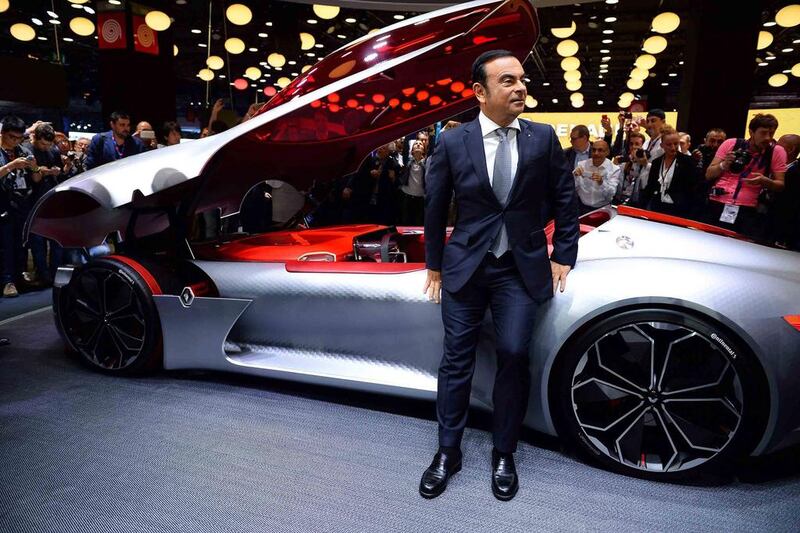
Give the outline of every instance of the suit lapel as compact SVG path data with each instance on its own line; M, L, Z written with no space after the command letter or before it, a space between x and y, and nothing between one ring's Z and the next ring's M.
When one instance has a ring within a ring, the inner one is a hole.
M479 120L475 119L465 127L464 140L467 152L472 163L476 174L481 186L486 194L498 205L500 205L490 184L485 155L483 139Z

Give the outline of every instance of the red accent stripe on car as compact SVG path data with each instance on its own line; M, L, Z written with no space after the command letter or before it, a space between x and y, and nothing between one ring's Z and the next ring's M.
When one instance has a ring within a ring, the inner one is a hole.
M800 315L788 315L783 317L786 322L797 330L800 331Z
M624 205L617 206L618 214L638 218L654 221L701 231L748 241L751 241L742 234L719 227L689 219L679 217L628 206Z
M148 286L153 295L159 295L163 293L157 281L145 267L133 259L119 255L111 255L106 257L109 259L113 259L125 264L135 270L142 278Z
M365 274L396 274L416 271L425 270L425 263L384 263L362 262L320 262L298 261L290 261L285 264L286 271L293 273L342 273Z

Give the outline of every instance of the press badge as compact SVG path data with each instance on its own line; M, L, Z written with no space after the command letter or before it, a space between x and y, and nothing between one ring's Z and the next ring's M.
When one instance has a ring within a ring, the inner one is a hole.
M723 210L719 220L726 223L730 224L734 224L737 218L739 212L740 206L736 205L726 204Z
M14 188L17 189L27 189L27 185L24 174L20 173L17 173L15 180Z

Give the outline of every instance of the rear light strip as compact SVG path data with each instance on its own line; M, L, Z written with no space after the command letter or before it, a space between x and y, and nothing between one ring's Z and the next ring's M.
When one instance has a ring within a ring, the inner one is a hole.
M783 317L786 322L797 330L800 331L800 315L788 315Z

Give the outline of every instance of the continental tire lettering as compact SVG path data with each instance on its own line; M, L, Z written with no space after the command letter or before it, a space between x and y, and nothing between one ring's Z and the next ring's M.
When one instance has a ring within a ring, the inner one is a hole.
M736 352L731 349L726 342L715 333L711 333L711 339L715 341L734 359L737 357Z
M121 269L118 269L117 271L119 275L125 279L131 286L133 286L135 282L134 281L126 272Z

